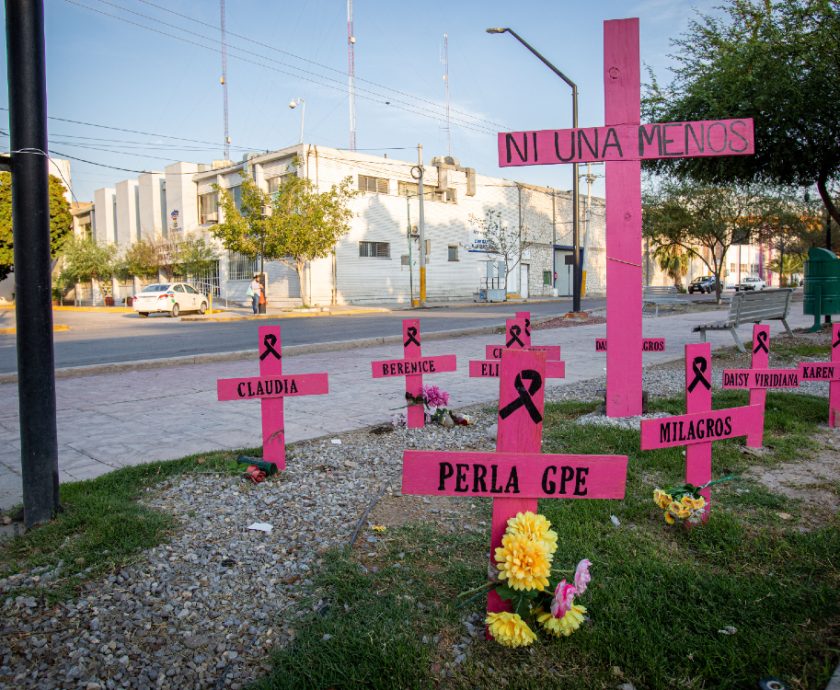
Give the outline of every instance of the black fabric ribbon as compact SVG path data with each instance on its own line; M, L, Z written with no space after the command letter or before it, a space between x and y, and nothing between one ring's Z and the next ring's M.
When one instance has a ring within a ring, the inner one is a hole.
M832 349L835 348L840 347L840 330L838 330L838 338L832 345Z
M692 369L694 373L694 378L687 388L688 392L692 392L698 383L702 384L707 390L711 390L711 385L704 375L708 367L708 363L705 357L699 356L694 358L692 365Z
M281 359L281 354L273 348L277 341L277 336L273 334L269 333L264 338L263 344L265 349L260 356L260 360L264 360L269 354L273 355L277 359Z
M511 337L506 343L506 347L510 348L515 341L521 347L525 348L523 341L518 337L522 331L519 325L515 324L510 327L509 333Z
M542 378L538 371L532 370L524 370L516 375L514 386L519 396L499 411L499 416L503 419L505 419L518 409L524 406L532 420L536 424L540 423L543 419L533 400L532 396L539 391L542 385ZM522 380L531 381L527 390Z
M407 328L408 339L404 343L404 348L413 343L419 347L421 343L415 338L418 332L417 328L412 326Z
M769 350L767 345L768 335L768 331L759 331L756 336L757 344L754 349L752 353L756 353L762 350L769 355Z
M531 337L530 327L530 323L531 323L529 318L525 318L525 333L527 337Z

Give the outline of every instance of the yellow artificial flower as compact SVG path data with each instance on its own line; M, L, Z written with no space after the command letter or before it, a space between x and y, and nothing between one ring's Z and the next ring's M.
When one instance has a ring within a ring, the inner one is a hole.
M551 613L545 612L537 612L536 618L546 631L558 637L563 636L568 637L579 628L584 620L584 617L587 610L584 606L573 604L570 610L568 610L562 618L556 618Z
M535 634L518 614L507 612L488 613L485 621L493 638L501 645L512 648L531 645L537 638Z
M495 556L500 580L507 580L507 585L516 590L543 590L549 585L550 565L551 557L545 542L532 540L520 535L506 534L502 540L502 546L495 549Z
M664 518L666 522L668 525L672 525L675 523L675 519L671 514L670 512L665 512L664 514Z
M519 512L515 517L511 518L507 521L507 525L506 534L513 535L519 535L530 539L533 541L541 541L545 543L550 557L554 554L557 548L557 543L558 537L556 532L550 529L551 523L542 515L528 511L526 512Z
M668 508L668 512L672 514L675 517L681 519L685 519L689 516L691 511L684 504L674 501L672 501Z
M658 507L664 510L667 509L672 500L671 495L659 489L655 489L653 497L654 501Z

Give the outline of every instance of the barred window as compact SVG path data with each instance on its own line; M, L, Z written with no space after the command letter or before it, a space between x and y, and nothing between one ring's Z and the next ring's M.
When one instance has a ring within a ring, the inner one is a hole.
M228 280L250 280L258 270L257 259L244 256L230 251L228 261Z
M359 257L390 258L390 243L384 242L373 242L363 241L359 243Z
M359 174L358 177L358 187L360 191L381 194L389 194L389 181L387 178L383 178Z

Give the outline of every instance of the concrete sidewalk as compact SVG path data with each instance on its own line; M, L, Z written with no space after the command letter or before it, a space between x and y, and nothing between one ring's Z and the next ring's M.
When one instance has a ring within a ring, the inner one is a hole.
M260 406L258 401L217 402L216 379L258 375L257 356L250 360L229 361L90 375L56 380L60 479L66 481L88 479L120 467L221 449L261 446ZM403 379L372 379L370 361L400 358L403 350L396 343L317 353L301 352L285 356L285 373L329 372L330 395L288 399L285 408L288 442L335 434L390 420L394 413L404 409ZM439 385L451 393L453 408L493 400L498 391L492 380L468 378L468 359L484 359L484 345L501 342L501 335L474 335L430 341L423 345L424 355L455 354L458 359L458 372L427 377L427 382ZM567 379L548 381L549 388L604 375L607 356L594 353L594 338L605 336L605 324L533 331L533 344L561 344ZM20 451L17 384L0 384L0 510L21 501ZM646 354L645 364L681 359L684 344L700 340L691 330L694 325L725 318L726 310L644 318L645 337L666 337L667 352ZM729 332L709 332L713 348L734 345ZM796 312L789 319L792 328L810 326L812 319ZM773 320L770 331L775 335L783 330L779 322ZM746 340L752 331L743 325L738 332Z

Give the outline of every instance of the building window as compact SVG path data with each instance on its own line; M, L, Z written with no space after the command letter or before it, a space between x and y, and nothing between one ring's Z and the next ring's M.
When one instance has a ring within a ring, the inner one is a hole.
M359 174L358 177L358 187L360 191L381 194L389 194L389 180L386 178L382 178L364 175Z
M284 174L269 178L267 180L268 194L276 194L279 190L288 174Z
M236 185L238 186L233 187L228 190L231 195L234 205L237 211L241 212L242 200L242 190L241 185Z
M359 243L359 257L390 258L390 243L384 242L371 242L363 241Z
M204 225L218 222L218 198L216 192L205 193L198 196L198 206L199 224Z
M250 280L254 274L258 272L257 259L244 256L233 252L229 252L228 275L228 280Z
M424 185L424 200L451 203L457 203L457 195L455 188L448 188L444 190L438 190L432 186ZM419 188L417 183L398 181L398 195L413 198L417 197Z
M547 286L551 286L551 282L552 272L548 270L544 270L546 271L543 271L543 285Z
M448 261L455 262L459 261L458 249L459 249L458 245L448 245Z
M410 266L409 255L407 254L403 254L405 255L401 255L401 266Z

